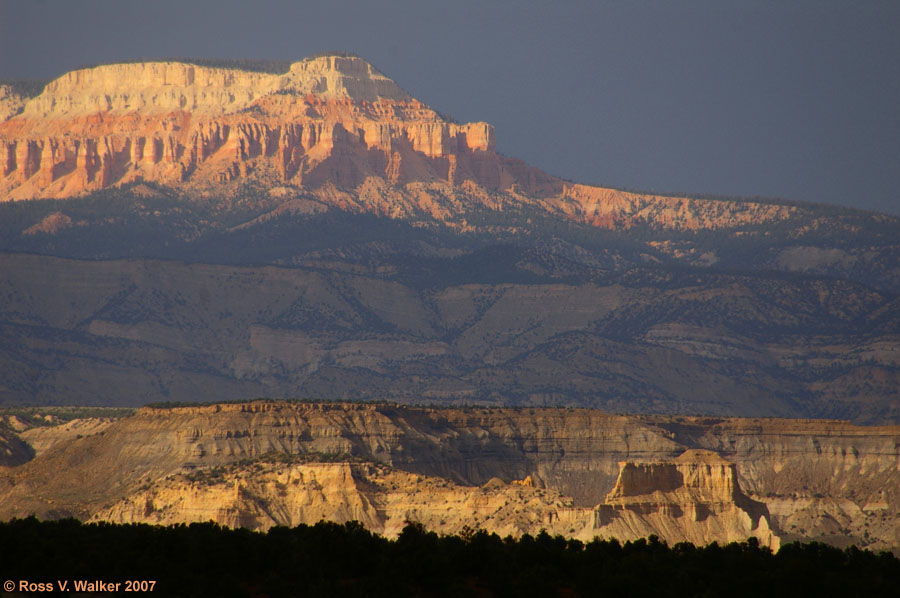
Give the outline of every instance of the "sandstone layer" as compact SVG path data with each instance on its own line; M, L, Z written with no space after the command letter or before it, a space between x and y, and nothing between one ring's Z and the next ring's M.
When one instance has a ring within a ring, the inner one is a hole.
M641 223L671 229L717 229L788 220L797 213L798 207L749 201L728 202L682 197L667 197L568 183L496 152L493 127L483 122L456 124L418 101L360 57L322 56L293 63L286 73L277 74L203 66L181 62L154 62L106 65L69 72L47 84L39 95L28 99L0 86L0 200L72 197L103 189L144 182L161 184L195 197L228 197L250 182L264 189L286 189L291 196L309 193L337 208L411 219L427 217L466 228L473 201L482 208L502 210L504 205L529 207L601 228L626 228Z
M0 481L0 517L30 515L167 523L208 519L257 529L328 519L357 519L381 533L396 534L407 520L419 521L437 530L455 533L465 526L508 534L535 533L542 529L584 539L600 536L628 539L654 534L670 542L728 542L753 536L769 547L798 538L890 549L900 546L900 450L900 428L866 428L833 421L626 417L573 409L430 409L396 405L259 402L140 410L137 414L73 437L71 422L55 443L47 443L52 427L43 433L46 448L25 464L3 469Z
M0 174L5 198L66 197L138 180L180 185L185 182L218 184L256 172L275 173L275 180L316 187L326 182L353 186L374 173L392 182L438 178L461 181L460 174L475 175L483 166L499 178L499 158L495 155L492 128L483 122L461 125L447 122L358 57L329 56L297 62L283 75L204 67L174 62L110 65L70 72L46 85L42 93L26 102L23 111L0 124Z
M708 479L709 491L684 496L666 484L653 492L656 501L649 505L639 499L610 498L593 508L575 506L571 499L554 490L534 487L529 481L506 482L497 477L480 486L460 485L442 478L408 473L380 465L339 462L278 465L257 463L200 474L177 474L138 492L94 514L91 520L121 523L149 523L165 525L212 520L223 525L261 530L277 525L292 526L320 521L358 521L379 534L394 538L409 521L420 523L430 530L447 534L464 534L466 528L516 537L541 531L588 541L598 536L630 540L655 534L672 544L685 541L703 545L713 542L743 541L754 536L763 545L777 550L780 538L771 531L765 506L750 500L739 491L726 499L712 496L719 480L705 471L681 464L680 468L689 472L694 481ZM634 466L624 462L619 481Z
M762 545L777 549L780 545L780 537L773 531L768 509L764 503L752 500L741 490L735 466L713 451L690 449L671 462L644 463L622 462L616 485L606 498L606 502L597 507L595 529L610 537L643 537L654 533L671 543L686 541L702 545L714 541L725 542L742 541L749 537L756 537Z

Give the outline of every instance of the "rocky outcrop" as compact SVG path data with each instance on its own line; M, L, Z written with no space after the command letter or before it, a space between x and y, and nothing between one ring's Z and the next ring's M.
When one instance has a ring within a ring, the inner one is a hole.
M26 442L33 452L33 456L41 455L57 445L64 446L74 440L101 433L113 424L113 418L78 418L70 421L58 423L54 425L30 427L19 434L22 439Z
M711 451L699 460L690 451L672 463L658 463L642 466L623 462L617 483L605 502L593 508L576 506L554 489L537 488L531 483L493 478L481 486L461 485L437 477L412 474L381 465L340 462L285 465L259 464L173 475L94 514L92 520L125 523L173 524L212 520L224 525L264 530L276 525L292 526L325 520L341 522L356 520L377 533L395 537L407 522L415 521L438 533L458 534L466 527L515 537L542 530L588 541L599 535L627 541L655 534L671 544L743 541L754 536L763 545L777 550L780 538L771 531L765 505L752 501L737 489L723 472L730 469L734 485L734 466L718 458L721 468L709 467ZM675 482L672 473L686 477Z
M625 229L641 225L652 225L660 228L680 230L712 230L787 220L800 212L800 208L790 205L749 201L741 202L679 197L658 196L576 184L566 184L562 193L562 201L558 202L559 209L565 212L574 209L578 219L600 228L613 229Z
M411 96L367 62L358 57L324 56L293 63L286 73L275 74L174 62L115 64L69 72L46 85L41 94L27 100L0 87L0 200L71 197L114 186L151 182L167 186L188 197L231 196L246 182L271 189L290 188L315 193L320 200L337 208L408 219L427 218L465 229L469 212L482 207L502 211L504 204L535 209L606 229L646 225L676 229L717 229L781 221L792 217L798 208L757 202L731 202L648 195L568 183L496 152L493 127L485 123L454 124Z
M110 186L144 180L173 185L218 185L256 173L267 181L316 187L326 182L353 188L369 176L379 176L393 183L437 179L456 181L483 173L499 185L499 159L495 153L492 128L484 123L459 125L445 121L363 60L349 57L328 56L294 63L286 74L279 75L199 66L175 62L110 65L70 72L46 85L43 93L25 103L23 113L0 124L0 187L6 198L67 197Z
M42 93L28 103L24 116L35 120L65 118L80 115L169 112L180 109L195 114L221 115L246 109L256 100L278 92L301 96L313 95L322 99L359 102L376 102L381 99L396 101L411 101L412 97L360 57L325 56L294 63L286 74L275 74L230 68L213 68L181 62L143 62L107 65L72 71L47 84Z
M462 486L441 478L408 473L380 465L339 462L284 465L266 464L233 468L213 476L200 474L176 475L94 514L93 521L170 524L212 520L224 525L262 530L278 525L313 524L321 520L344 522L355 520L380 534L395 538L409 521L424 524L427 529L449 534L459 533L466 527L516 537L542 529L575 535L568 530L574 520L579 520L579 534L583 536L590 532L591 509L572 509L571 503L555 492L507 484L496 478L482 486ZM560 512L566 513L565 522L560 519Z
M897 547L900 476L900 428L863 428L839 422L813 421L625 417L574 409L434 409L379 405L259 402L163 409L147 408L104 427L68 425L52 442L53 428L44 429L37 457L0 475L0 518L30 514L166 523L209 519L261 529L280 524L313 523L321 518L358 519L386 534L397 533L405 520L415 520L451 534L466 526L513 534L534 533L542 529L588 540L595 535L628 539L654 534L672 543L686 541L702 544L754 538L773 548L783 539L816 539L838 544L854 543L876 549ZM847 467L847 453L864 467ZM779 478L785 466L793 473Z
M595 529L600 534L615 537L641 537L654 533L670 543L686 541L702 545L715 541L722 542L742 541L749 537L756 537L761 545L776 549L780 546L779 537L773 532L767 507L764 503L752 500L740 489L735 466L711 450L687 450L672 462L639 463L623 462L615 486L595 512Z
M293 526L325 520L344 522L354 520L359 521L371 529L378 529L381 522L378 513L366 496L361 493L348 463L312 463L286 468L259 467L241 470L221 476L176 476L127 498L93 516L94 520L124 523L144 522L164 525L211 520L227 526L264 530L276 525Z

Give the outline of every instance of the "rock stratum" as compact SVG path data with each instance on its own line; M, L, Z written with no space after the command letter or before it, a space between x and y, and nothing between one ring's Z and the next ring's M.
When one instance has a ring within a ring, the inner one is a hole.
M496 210L508 206L525 206L601 228L624 228L644 224L680 230L733 228L792 220L804 208L762 201L724 202L711 199L660 196L570 183L497 153L493 127L484 122L456 124L414 98L360 57L332 55L298 61L279 74L174 62L148 62L106 65L69 72L47 84L35 97L24 97L8 85L0 89L0 200L74 197L98 190L152 182L200 197L234 195L243 183L253 182L282 197L308 193L324 204L341 209L415 220L436 220L465 230L472 227L465 216L475 208Z
M423 104L359 56L327 55L259 69L238 61L166 60L105 65L73 71L45 84L0 81L0 405L139 405L149 402L311 397L447 404L569 405L625 412L836 418L867 425L900 421L900 218L843 208L776 200L666 196L568 182L498 152L494 131L488 123L459 124Z
M327 56L293 63L287 73L278 75L171 62L110 65L70 72L51 82L35 97L17 102L9 89L5 121L0 126L0 191L6 199L69 197L112 186L141 181L206 188L240 178L255 177L303 187L319 187L327 183L342 188L354 188L372 176L394 183L443 181L453 185L471 179L496 188L506 188L516 182L516 174L536 190L543 179L550 186L557 181L495 153L492 127L485 123L453 124L410 96L360 57Z
M0 518L35 514L45 518L72 516L94 520L167 524L206 520L254 529L330 520L358 520L374 531L395 536L409 520L446 534L480 529L517 536L542 530L587 540L597 536L629 540L654 534L669 542L724 543L754 537L770 548L798 539L890 549L900 549L900 427L858 427L838 421L621 416L580 409L430 409L395 405L258 401L190 407L147 407L121 419L75 419L49 426L16 425L7 415L5 429L33 448L32 459L0 468Z

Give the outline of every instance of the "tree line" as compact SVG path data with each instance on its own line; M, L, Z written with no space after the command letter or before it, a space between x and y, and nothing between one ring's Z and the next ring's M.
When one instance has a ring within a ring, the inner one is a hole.
M440 536L410 522L395 541L370 532L357 522L275 527L264 533L222 527L210 522L165 527L137 524L82 523L73 519L41 522L33 517L0 523L0 578L16 582L44 583L69 580L97 580L105 582L155 581L153 593L162 596L232 596L236 597L291 596L719 596L895 596L900 584L900 560L889 553L876 554L853 547L843 550L819 543L789 544L774 553L751 538L747 542L698 547L683 542L670 547L655 537L630 542L596 539L587 543L545 533L506 538L466 528L459 536Z

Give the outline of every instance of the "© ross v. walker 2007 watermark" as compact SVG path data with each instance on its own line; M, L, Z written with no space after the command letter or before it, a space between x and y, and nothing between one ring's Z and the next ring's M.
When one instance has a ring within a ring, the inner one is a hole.
M69 591L99 593L106 592L153 592L157 582L153 580L127 580L120 582L109 582L101 580L87 580L79 579L73 580L37 581L27 580L8 580L3 583L3 590L7 592L14 592L27 593L38 592Z

